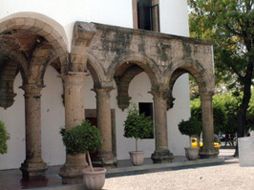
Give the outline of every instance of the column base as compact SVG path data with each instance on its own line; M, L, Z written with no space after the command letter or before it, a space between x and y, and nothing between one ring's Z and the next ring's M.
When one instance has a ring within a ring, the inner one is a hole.
M219 152L219 150L212 147L213 148L207 148L203 147L200 149L200 153L199 154L201 159L204 158L202 159L207 158L216 158L218 156Z
M62 183L65 184L73 184L82 183L83 177L83 169L87 167L88 165L86 161L85 154L81 154L71 155L67 154L65 163L60 169L59 174L62 178Z
M117 162L112 152L100 152L97 156L93 162L93 165L96 166L108 168L112 168L116 167L117 163Z
M173 154L168 150L159 150L161 151L156 151L152 154L151 159L152 159L154 163L162 163L171 162L174 158Z
M28 178L41 177L45 176L45 172L47 169L47 164L42 161L43 160L38 161L30 160L25 160L23 164L22 162L20 169L22 172L23 178Z

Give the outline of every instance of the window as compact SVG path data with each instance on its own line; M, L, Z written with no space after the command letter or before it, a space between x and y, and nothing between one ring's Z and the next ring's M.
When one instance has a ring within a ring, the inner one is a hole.
M139 104L139 113L143 113L145 116L150 117L153 119L153 104L148 102L149 103L145 103L141 102ZM145 137L148 138L154 138L154 136L153 131L149 136Z
M159 23L159 6L158 1L160 0L133 0L133 8L134 24L134 28L144 29L147 30L160 31Z

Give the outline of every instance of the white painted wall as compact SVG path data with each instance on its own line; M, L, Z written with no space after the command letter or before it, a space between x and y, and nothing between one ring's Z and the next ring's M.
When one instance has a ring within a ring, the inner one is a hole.
M160 7L159 5L160 11L160 26L161 32L169 34L171 34L183 36L189 36L188 14L187 4L187 0L161 0L159 1Z
M7 154L1 155L0 156L0 169L19 168L21 163L24 161L25 157L25 124L24 103L24 95L23 97L24 91L18 87L22 86L22 82L20 74L16 77L14 87L14 92L17 93L14 104L9 108L6 109L6 110L0 107L0 119L4 122L8 132L10 136L10 138L7 142L8 150Z
M42 109L41 107L42 141L42 156L45 162L49 165L56 165L63 164L65 160L65 149L61 139L60 132L59 134L60 128L64 128L64 109L61 96L63 92L62 83L61 79L57 76L60 75L50 65L47 69L44 80L46 87L42 90L41 103ZM22 80L20 74L15 78L14 89L15 93L17 93L14 104L9 108L5 110L2 108L0 108L0 119L6 124L7 130L10 135L10 140L8 140L8 153L0 156L0 170L2 169L19 168L21 163L25 160L25 130L24 95L23 97L24 91L19 88L22 84Z
M42 91L41 102L41 115L42 131L41 129L42 135L42 156L45 162L49 165L57 165L65 163L65 150L60 133L60 129L65 127L65 115L63 101L62 97L63 93L63 89L62 80L57 72L53 67L49 66L46 71L44 78L44 82L46 86Z
M73 26L74 22L78 21L93 22L101 23L119 26L128 27L132 27L133 23L132 16L132 0L105 0L72 0L74 1L66 0L44 0L40 1L32 0L26 0L22 1L18 0L0 0L0 19L17 12L34 12L42 14L47 16L53 19L61 25L62 25L66 32L69 42L69 48L71 42Z
M149 78L146 73L143 72L138 75L134 77L129 86L129 95L132 99L129 101L138 105L139 102L153 102L153 100L152 95L147 92L151 91L151 86ZM117 140L117 158L120 159L129 159L129 152L135 150L135 140L131 138L126 138L123 136L124 132L124 122L127 116L128 109L125 109L124 113L122 111L118 109L117 116L116 124ZM155 143L154 139L144 139L140 141L139 140L138 145L139 149L144 151L145 155L145 157L150 157L153 152L155 148Z

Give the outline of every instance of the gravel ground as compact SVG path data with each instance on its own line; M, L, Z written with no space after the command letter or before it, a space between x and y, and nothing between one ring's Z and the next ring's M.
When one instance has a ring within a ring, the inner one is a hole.
M139 175L112 178L106 179L104 189L111 190L176 190L254 190L254 167L240 167L238 163L232 163L216 166L204 167L193 169L187 169L154 173Z

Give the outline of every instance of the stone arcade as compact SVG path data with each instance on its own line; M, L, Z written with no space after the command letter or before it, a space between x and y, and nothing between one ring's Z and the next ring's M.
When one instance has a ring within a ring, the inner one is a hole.
M76 22L73 28L73 36L70 51L69 50L63 27L48 17L38 14L29 15L15 14L0 21L0 106L6 108L12 106L14 99L13 84L16 76L20 71L22 78L25 101L26 151L26 158L20 166L24 176L35 176L43 174L47 167L46 163L42 160L41 141L41 91L44 86L44 75L47 67L51 65L57 70L63 81L65 114L65 128L73 128L85 118L85 107L83 103L86 99L84 95L84 85L88 71L93 78L96 97L97 127L101 130L103 144L99 151L100 162L104 165L112 165L116 161L113 151L110 96L111 91L114 87L113 82L117 83L117 106L123 110L128 107L130 98L128 92L129 85L132 79L141 72L145 72L149 77L151 84L151 93L153 97L154 107L155 143L154 152L151 156L154 162L162 162L171 160L173 156L168 147L167 117L166 113L173 105L172 90L176 80L184 73L190 73L197 81L201 96L202 106L203 136L204 146L200 154L206 157L214 157L217 153L213 147L213 125L212 98L214 91L213 56L211 44L198 41L193 39L164 34L156 32L132 29L86 22ZM60 169L60 174L65 177L72 177L81 175L81 170L87 165L83 155L75 156L67 155L65 165Z

